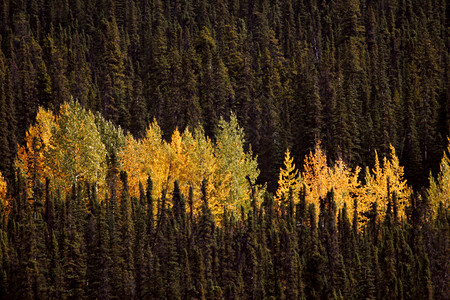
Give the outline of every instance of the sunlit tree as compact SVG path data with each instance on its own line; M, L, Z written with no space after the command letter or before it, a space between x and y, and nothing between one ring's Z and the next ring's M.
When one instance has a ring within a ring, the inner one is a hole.
M331 168L327 162L327 157L318 143L315 148L315 151L306 156L304 163L304 170L302 174L302 179L306 189L306 198L307 202L315 204L316 212L318 216L320 205L320 199L326 197L328 192L333 190L334 194L334 199L337 209L343 209L345 204L348 209L348 214L351 219L353 216L355 200L357 204L357 213L365 206L360 203L364 202L363 195L363 190L358 178L361 169L357 167L353 170L347 166L341 158L336 161Z
M132 135L127 135L125 141L125 146L119 154L120 161L122 169L127 172L128 176L129 191L131 196L138 196L139 190L139 183L146 183L147 177L147 173L144 168L144 164L143 159L141 154L142 150L142 146L140 142L135 139Z
M126 141L126 145L119 155L123 170L127 172L129 179L130 194L133 196L139 196L139 183L145 183L149 175L153 182L153 187L152 194L155 199L159 198L162 192L169 184L171 173L170 150L168 145L162 138L162 132L155 119L149 126L143 139L138 141L134 139L131 135L127 136Z
M368 208L372 202L376 202L381 218L385 215L389 201L396 197L398 208L398 213L400 217L405 217L405 207L412 192L411 188L407 184L406 179L404 179L404 167L399 165L399 160L395 153L395 149L391 144L390 151L391 149L390 158L384 157L382 165L380 165L379 159L377 153L375 153L375 163L374 168L370 171L367 167L365 182L364 200L362 203L363 207Z
M67 189L79 182L94 182L102 186L104 185L106 170L106 150L96 126L94 116L90 111L86 111L78 102L71 101L61 106L59 114L56 119L56 124L52 129L52 134L46 155L46 163L49 168L49 174L53 181L58 184Z
M278 183L278 187L275 198L277 202L285 200L289 197L289 192L292 195L294 202L297 202L300 188L300 184L301 180L298 170L293 162L293 157L291 157L290 151L288 148L285 153L284 168L280 168Z
M43 182L47 173L49 172L47 161L46 154L49 151L50 141L52 137L52 130L57 126L56 123L55 117L52 112L41 107L40 107L36 116L36 121L34 125L31 125L26 134L24 144L18 147L18 150L16 162L16 167L27 180L27 185L28 197L31 197L33 188L37 185L39 181Z
M230 211L239 211L241 206L245 209L249 209L250 203L251 190L250 183L254 185L259 173L256 157L255 159L250 149L247 153L243 150L245 141L243 129L239 126L235 115L231 114L229 123L222 118L220 119L216 136L216 147L215 152L218 166L216 173L215 189L217 202L211 205L213 212L223 212L223 207Z
M201 194L202 182L205 180L207 194L211 196L210 202L215 202L213 195L217 194L214 191L217 178L215 177L217 168L216 158L214 154L214 147L212 141L206 136L202 127L197 127L192 134L188 129L184 131L182 136L183 148L187 156L185 165L183 181L180 181L182 193L188 196L190 186L193 190L194 209L197 210L201 208Z
M317 143L314 152L310 152L305 158L303 167L302 178L306 188L306 201L309 203L314 203L317 211L320 206L320 199L326 196L328 191L330 191L332 187L330 180L331 171L327 164L327 158L325 154L322 150L319 143Z
M370 208L364 204L362 185L358 179L360 171L360 167L357 167L353 170L344 163L342 159L337 160L333 167L330 171L330 182L334 192L334 201L336 202L336 206L340 209L344 208L344 204L346 204L347 208L354 208L354 203L356 199L357 205L357 212L365 211ZM354 209L348 209L348 215L352 220L353 216Z

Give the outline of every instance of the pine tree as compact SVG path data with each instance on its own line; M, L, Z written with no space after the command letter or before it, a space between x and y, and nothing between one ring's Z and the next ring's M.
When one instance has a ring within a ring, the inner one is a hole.
M313 56L312 49L306 46L299 45L299 52L296 59L297 68L294 72L298 75L294 78L293 86L294 92L294 98L297 102L295 105L298 115L293 117L297 127L295 131L296 134L301 134L302 138L297 140L295 147L296 151L300 157L303 157L308 149L312 149L315 144L322 138L323 119L322 114L322 105L319 92L319 88L318 73L313 63Z
M86 208L84 200L82 197L83 192L79 186L74 184L71 191L67 195L66 200L63 205L65 206L66 214L64 225L65 236L64 234L60 250L63 256L61 258L63 261L64 277L64 287L67 297L76 298L83 297L85 293L82 287L84 286L85 282L86 262L83 237L85 228L84 224L86 216Z
M132 248L133 244L133 231L134 231L132 219L131 199L129 194L128 179L127 173L122 171L120 175L121 178L122 188L120 200L120 209L119 232L119 240L120 246L119 251L121 259L118 263L121 270L121 281L123 285L123 290L119 292L122 297L131 298L135 296L135 279L133 275L134 260Z
M99 270L96 262L96 258L98 254L97 245L96 241L98 237L96 232L96 228L95 219L94 215L90 212L87 216L85 235L86 251L87 255L86 260L86 293L87 297L100 298L99 291L100 279L98 275Z
M202 108L204 126L206 134L210 136L216 133L216 127L221 117L227 117L232 106L234 95L228 76L227 70L218 53L216 43L209 29L205 27L199 32L199 36L196 43L196 50L201 62L201 68L199 80L199 95Z
M0 129L0 153L4 158L0 165L0 170L7 179L11 181L13 174L13 158L12 153L16 152L17 143L16 138L16 129L15 112L13 104L13 97L10 72L7 63L6 59L0 48Z
M128 128L130 120L128 110L126 106L125 101L124 55L121 49L119 32L115 18L112 17L108 20L103 20L103 52L101 65L103 76L102 75L101 93L102 97L101 106L101 110L106 118L116 124L120 125L124 128Z
M304 272L305 294L306 298L320 298L322 295L325 282L324 276L326 259L323 257L321 244L318 237L316 215L314 205L310 204L308 207L308 213L309 223L311 227L310 237L308 237L308 243L306 247L308 247L308 253L305 262Z
M204 276L204 282L201 282L204 292L209 292L212 287L211 282L212 284L213 272L212 267L214 235L215 224L214 220L214 216L211 211L209 207L208 196L206 193L206 184L205 180L202 185L202 204L201 211L199 217L197 230L198 246L202 251L201 255L202 263L204 270L199 270L203 272L203 274L199 276Z
M69 87L69 83L68 79L66 75L67 71L67 63L68 59L64 56L66 55L67 49L61 46L56 44L52 36L48 35L46 43L47 52L50 57L49 70L52 86L51 88L52 92L50 102L46 104L52 109L56 110L59 105L70 100Z
M148 277L147 271L145 267L145 250L148 245L147 226L146 201L146 195L142 184L140 184L140 199L133 197L134 201L133 203L134 211L134 222L135 233L133 249L134 265L134 275L136 286L136 298L142 298L146 294L147 290L145 283Z
M116 195L112 192L107 200L105 221L106 221L106 231L108 238L108 243L106 246L111 264L107 270L108 272L107 277L109 280L109 284L111 288L111 297L120 297L123 293L125 284L122 280L123 271L122 269L123 263L120 251L120 247L119 243L120 239L118 231L119 216L120 212ZM113 182L111 188L113 192L116 188L117 182Z

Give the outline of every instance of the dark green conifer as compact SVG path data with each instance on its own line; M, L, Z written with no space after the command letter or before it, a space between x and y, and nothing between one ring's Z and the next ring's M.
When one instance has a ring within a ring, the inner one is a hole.
M121 278L123 289L120 294L121 297L126 298L131 298L135 296L135 281L133 269L134 268L133 245L134 242L133 237L133 230L134 232L133 224L131 204L130 194L129 196L128 178L127 173L122 171L120 175L122 184L122 187L120 203L119 237L118 241L119 243L119 252L122 259L117 262L121 272Z

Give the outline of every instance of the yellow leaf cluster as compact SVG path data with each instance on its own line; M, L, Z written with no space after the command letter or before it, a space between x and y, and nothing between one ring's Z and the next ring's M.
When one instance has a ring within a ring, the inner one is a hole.
M278 188L276 192L275 201L278 203L285 200L289 198L289 193L291 193L294 203L298 202L299 194L301 179L293 161L293 157L291 157L290 151L288 148L285 153L284 168L280 168L278 183Z
M261 200L264 189L254 184L259 174L256 160L250 151L244 151L244 136L243 129L239 127L236 116L231 115L229 123L221 119L217 132L215 144L207 137L201 127L197 128L192 132L187 129L181 134L178 130L174 130L170 142L163 141L162 132L155 119L149 126L143 139L137 140L130 135L119 137L106 123L96 119L92 113L85 110L78 102L72 101L61 106L59 114L55 115L50 111L40 108L37 115L35 124L30 127L26 135L25 144L19 147L16 165L27 181L28 198L33 199L33 191L37 184L42 184L46 178L50 178L53 186L67 190L79 182L96 183L101 196L107 192L106 180L107 170L107 160L112 163L109 172L116 175L119 170L127 171L130 196L139 196L139 183L146 184L149 176L153 183L152 196L156 199L165 194L169 197L175 180L179 181L182 192L187 196L191 186L193 189L194 210L198 210L201 205L201 187L205 181L207 197L212 211L219 219L225 209L238 213L241 207L249 209L252 195Z
M357 213L369 210L369 206L363 205L363 193L362 189L361 184L358 179L360 171L360 167L356 167L353 171L340 159L334 164L334 166L330 172L330 180L334 193L334 200L336 201L336 205L338 209L342 209L345 203L348 209L347 212L350 219L353 218L354 209L352 209L354 206L354 201L356 200L358 204L357 207Z
M128 180L130 191L130 195L134 196L138 196L139 190L139 183L146 183L149 175L153 182L153 196L156 198L160 196L164 187L168 185L169 172L171 167L170 162L170 157L167 144L162 140L162 132L155 119L146 131L146 134L142 140L137 141L130 134L126 138L126 145L119 155L122 165L122 169L128 173Z
M53 186L67 190L78 181L97 182L100 187L104 185L105 163L106 150L100 139L100 135L94 122L94 117L92 113L85 110L76 101L72 101L61 106L59 114L55 116L51 111L39 108L36 118L36 123L30 127L26 134L24 145L18 147L18 153L15 164L27 182L27 197L32 199L34 187L44 182L46 178L50 178Z
M56 125L55 117L52 112L40 107L37 113L36 119L36 123L30 127L26 133L24 145L18 147L18 151L16 161L16 167L27 180L27 198L32 197L32 189L38 181L43 181L45 174L49 172L48 166L46 163L46 159L45 154L48 150L50 146L50 142L52 135L52 130Z
M315 148L314 153L310 152L306 157L304 163L304 170L302 174L303 182L306 188L305 194L307 203L314 203L317 216L319 213L320 203L320 199L326 197L328 192L333 190L337 209L342 209L346 203L348 210L348 214L351 219L353 216L354 201L361 202L362 196L361 184L358 179L361 168L357 167L352 171L340 158L331 168L327 162L327 158L325 154L318 143ZM365 208L358 205L358 212Z
M6 200L7 194L7 185L5 180L1 172L0 173L0 201L2 202L2 206L5 207L7 206L7 198Z
M216 189L215 185L216 181L214 176L217 168L216 158L214 154L214 147L210 139L205 136L204 131L200 128L196 128L193 135L189 130L185 130L182 137L183 152L182 152L185 158L182 171L181 182L186 183L180 188L185 195L188 195L188 190L191 185L193 187L194 199L201 199L201 188L203 180L206 180L206 191L210 198L210 202L215 203ZM200 208L200 201L194 201L194 209L196 210Z
M389 200L392 200L393 195L397 195L398 203L398 213L401 218L405 216L405 209L407 200L411 197L412 189L407 184L406 179L404 179L404 167L399 165L399 160L395 153L395 149L391 144L390 149L390 160L386 157L383 158L383 163L381 166L380 164L377 153L375 153L375 165L371 172L367 168L366 175L366 183L364 187L364 197L361 206L368 208L369 204L377 201L379 212L382 219L385 214L388 206Z
M139 190L139 183L146 183L149 175L153 182L153 188L152 195L155 199L161 196L163 190L167 188L166 192L170 193L175 180L178 180L183 194L188 195L189 189L192 185L194 192L194 199L200 199L201 184L205 178L208 182L207 191L213 195L213 185L214 181L212 177L216 168L213 146L210 140L204 136L203 131L199 129L195 131L195 137L187 128L182 135L176 129L172 135L170 143L166 143L162 138L162 132L155 120L147 130L144 139L137 141L131 136L127 136L125 149L119 154L122 164L122 169L128 173L130 190L131 196L138 196ZM194 208L199 208L200 204L197 200Z
M162 132L155 120L147 130L144 138L138 141L129 135L126 140L126 145L119 155L123 170L128 173L130 192L131 196L138 196L140 182L146 184L148 176L153 180L153 195L155 199L160 198L164 189L169 194L173 188L174 181L178 180L183 195L188 195L190 186L193 188L193 202L195 212L201 207L201 189L204 179L206 183L206 190L210 208L215 215L220 216L225 208L237 212L241 205L245 207L249 206L251 191L249 184L246 179L246 175L254 182L258 174L256 160L252 158L251 152L246 154L243 149L243 141L238 130L231 125L223 125L227 128L218 136L216 145L207 137L201 127L195 129L193 133L187 129L181 134L177 129L173 132L170 143L165 142L162 138Z
M327 192L331 190L332 186L331 177L331 170L328 166L327 161L327 157L323 152L321 148L319 142L315 148L314 153L310 152L305 158L304 163L304 171L302 172L302 176L306 189L306 201L309 203L314 203L316 208L317 213L320 206L320 199L326 196Z
M366 169L366 184L364 185L358 180L361 169L357 166L353 171L340 159L334 163L332 167L328 166L327 159L319 144L317 144L314 153L312 152L305 158L302 175L302 181L306 188L305 192L307 203L315 203L316 213L319 214L320 199L325 197L329 191L333 190L337 208L341 209L346 205L348 209L348 216L353 219L354 207L355 201L359 219L363 221L361 213L368 211L372 202L377 202L379 209L379 214L382 219L386 212L388 200L395 194L398 199L398 212L400 217L404 217L406 203L411 195L412 190L407 184L404 178L404 171L395 153L395 149L391 146L391 151L390 158L383 158L383 163L381 166L377 155L375 152L375 164L373 170Z

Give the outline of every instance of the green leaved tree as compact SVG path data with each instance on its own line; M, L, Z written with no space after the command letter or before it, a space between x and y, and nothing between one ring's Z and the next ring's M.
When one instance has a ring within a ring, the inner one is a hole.
M243 129L239 126L235 115L231 114L229 123L222 118L220 119L216 137L216 150L215 152L219 166L217 170L217 175L219 179L216 182L216 191L221 195L217 197L218 203L211 203L212 211L222 213L224 207L229 211L239 211L241 206L247 210L250 206L251 188L250 184L254 185L259 173L256 158L254 158L251 149L247 152L243 150L245 141Z
M96 125L94 115L86 110L77 102L73 100L61 106L60 112L60 116L57 117L56 124L52 130L52 135L48 152L46 154L47 163L51 170L50 175L54 177L54 182L66 188L70 188L72 184L75 184L81 181L86 182L97 182L101 188L104 184L105 178L105 172L106 150Z

